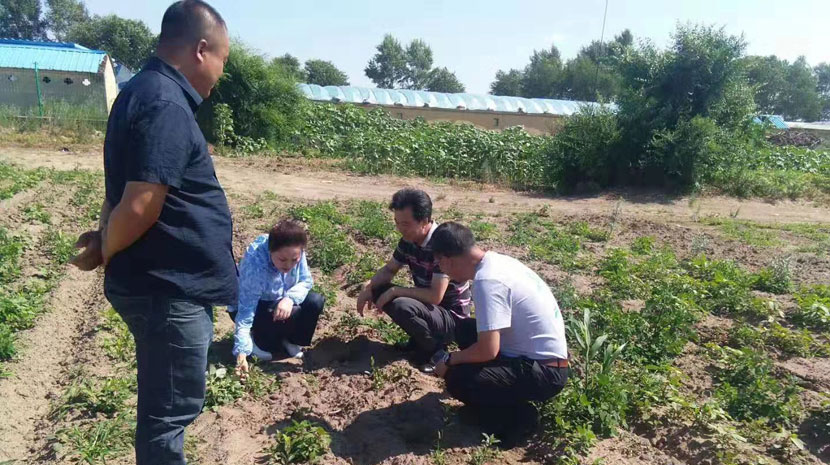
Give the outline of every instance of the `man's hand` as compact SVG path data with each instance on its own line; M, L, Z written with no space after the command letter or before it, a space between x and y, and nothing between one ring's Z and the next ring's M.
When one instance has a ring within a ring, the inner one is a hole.
M435 367L433 373L433 375L440 378L444 378L448 370L448 366L444 363L446 362L440 361Z
M246 381L248 376L249 370L249 366L247 360L246 354L239 353L237 356L235 373L239 377L242 382Z
M397 292L398 287L394 286L383 293L378 299L375 306L379 309L383 309L386 305L397 297L398 297Z
M96 230L91 230L81 234L75 244L76 249L85 249L71 259L70 264L75 266L83 271L90 271L95 269L104 262L102 252L102 239L101 232Z
M290 298L286 297L279 302L277 306L273 312L273 322L287 320L291 315L291 313L294 303Z
M367 308L371 310L373 305L372 298L372 291L371 286L367 284L359 294L357 298L357 310L361 317L364 316L364 313Z

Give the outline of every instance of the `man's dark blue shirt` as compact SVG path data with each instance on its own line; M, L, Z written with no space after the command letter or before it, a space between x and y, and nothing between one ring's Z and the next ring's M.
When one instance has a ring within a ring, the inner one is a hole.
M238 292L237 272L232 250L232 219L225 194L217 179L207 144L195 118L195 112L203 100L182 74L159 58L153 58L121 91L112 108L108 123L104 152L106 199L113 208L120 202L127 182L135 181L167 185L169 189L158 221L131 246L113 256L107 268L105 286L107 292L119 295L157 295L223 305L236 303Z

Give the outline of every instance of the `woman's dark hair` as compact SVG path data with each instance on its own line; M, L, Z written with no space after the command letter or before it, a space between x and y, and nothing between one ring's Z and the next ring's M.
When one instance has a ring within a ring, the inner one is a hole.
M390 210L403 210L408 207L412 209L413 218L417 221L431 221L432 217L432 203L428 194L422 190L411 188L405 188L400 190L393 195L392 200L389 205Z
M432 236L430 243L434 256L452 258L469 252L476 244L474 236L470 229L456 222L446 222L437 227Z
M282 220L273 227L269 233L269 251L273 252L283 247L290 246L299 246L303 248L307 247L308 238L306 230L301 223L293 220Z

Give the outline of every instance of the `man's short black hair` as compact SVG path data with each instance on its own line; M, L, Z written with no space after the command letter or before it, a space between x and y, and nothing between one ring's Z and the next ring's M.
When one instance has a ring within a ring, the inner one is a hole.
M393 195L392 200L389 205L389 210L403 210L410 206L414 219L419 222L425 220L432 221L432 202L428 194L422 190L411 188L405 188L400 190Z
M163 17L159 42L163 44L179 44L196 42L208 36L212 28L219 26L226 28L226 23L220 14L206 2L199 0L182 0L174 3L167 9Z
M437 227L434 232L430 243L434 255L440 257L454 257L462 255L470 251L476 244L474 236L470 229L463 225L455 222L446 222Z

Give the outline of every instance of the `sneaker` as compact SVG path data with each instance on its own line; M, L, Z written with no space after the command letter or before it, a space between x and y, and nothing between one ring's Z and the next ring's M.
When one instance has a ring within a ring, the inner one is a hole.
M261 349L254 343L252 349L251 355L262 361L270 361L273 359L273 355L269 352L265 351Z
M303 352L301 347L286 340L283 340L282 344L286 351L289 356L293 358L299 358L297 359L303 358Z

